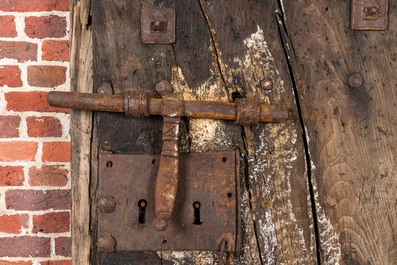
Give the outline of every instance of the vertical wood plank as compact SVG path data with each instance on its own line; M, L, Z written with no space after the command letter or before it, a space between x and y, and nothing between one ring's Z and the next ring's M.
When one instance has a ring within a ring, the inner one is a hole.
M92 125L92 113L84 111L72 111L71 122L72 158L71 164L72 208L72 264L90 264L91 235L90 224L90 177ZM90 0L71 0L71 68L70 72L71 80L71 91L90 93L92 92L92 54L92 31L90 21Z
M311 170L315 195L323 264L397 264L397 244L396 185L396 143L394 134L397 128L397 119L395 113L397 101L395 72L397 68L396 52L397 36L395 32L397 21L395 14L397 3L390 0L390 10L389 31L354 31L350 29L350 1L307 1L299 0L289 2L284 4L287 29L290 36L295 54L291 54L293 68L300 97L304 121L307 129L307 139L311 156ZM362 87L349 87L349 76L358 72L363 78Z
M241 128L244 139L244 155L246 170L246 176L243 205L244 249L240 262L251 264L314 264L316 260L316 246L313 229L309 194L305 164L305 156L301 128L298 120L293 120L280 124L263 124ZM261 99L269 104L288 106L295 112L295 100L282 45L279 37L277 23L274 12L279 9L278 1L221 1L215 2L200 1L210 31L219 70L224 85L228 90L229 99L232 93L239 93L248 97ZM267 90L260 83L269 79L273 85L273 90Z

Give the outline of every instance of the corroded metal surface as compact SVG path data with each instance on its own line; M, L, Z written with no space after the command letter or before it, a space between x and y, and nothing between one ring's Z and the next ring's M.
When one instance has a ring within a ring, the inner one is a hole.
M177 117L206 118L210 119L237 120L239 115L244 118L238 120L244 125L252 123L252 119L258 122L282 122L291 118L287 108L275 106L271 106L258 102L254 99L243 98L237 99L235 103L231 102L205 101L191 101L168 99L153 98L142 92L128 92L124 95L112 95L90 94L52 91L48 93L48 101L50 105L59 107L99 111L127 113L130 116L139 117L147 115L157 115ZM248 106L254 106L254 111L246 110L239 105ZM243 105L237 102L243 100Z
M171 8L149 7L142 7L141 14L141 39L143 43L154 44L171 44L175 42L175 36L176 38L175 29L175 10Z
M354 30L386 30L388 26L388 13L389 5L388 0L352 0L351 9L351 28Z
M155 207L156 217L153 223L154 230L163 231L167 229L169 220L173 211L177 192L178 182L179 157L178 146L179 134L180 118L164 117L163 122L163 134L162 138L163 142L162 150L160 159L155 188Z
M98 230L100 238L105 235L111 235L116 243L115 251L146 251L169 250L208 250L219 251L224 241L227 240L226 251L233 252L239 248L238 228L239 214L238 206L239 197L238 152L230 151L201 154L180 154L179 177L178 190L175 200L175 207L167 230L159 232L154 229L151 224L155 218L154 192L160 156L144 155L129 155L101 154L99 160L100 175L99 188L99 196L112 196L118 205L112 213L98 213Z

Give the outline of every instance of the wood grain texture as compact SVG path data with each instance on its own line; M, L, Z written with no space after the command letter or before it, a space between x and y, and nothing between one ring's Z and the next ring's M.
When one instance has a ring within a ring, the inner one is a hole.
M240 262L250 264L314 264L316 260L316 249L312 224L306 173L305 169L304 152L299 121L291 121L283 124L263 124L243 128L245 149L243 153L246 164L246 177L243 205L243 219L245 245L243 246L247 251L243 253ZM279 37L274 12L278 7L277 1L239 1L225 3L201 1L203 10L214 41L218 64L225 85L231 93L236 92L248 97L259 98L270 104L289 106L294 109L294 97L282 46ZM260 81L267 79L273 80L274 88L270 91L265 91L260 86Z
M311 171L315 193L323 264L397 264L397 239L396 190L397 182L395 133L397 128L397 119L395 113L397 101L395 72L397 68L396 52L397 36L395 30L397 26L395 12L397 5L396 1L390 1L390 10L389 31L354 31L350 30L350 1L307 1L299 0L286 3L284 7L287 27L295 53L293 57L293 70L297 77L297 84L303 115L307 129L312 166ZM359 88L351 88L348 84L348 77L354 73L360 73L363 77L363 86Z
M92 113L85 111L72 111L71 120L72 162L71 163L72 209L72 260L73 264L89 264L90 260L91 239L90 220L90 191L91 151L92 129ZM82 0L81 1L73 0L71 3L71 68L70 72L71 80L71 90L79 92L91 93L93 85L92 74L92 31L90 23L90 1Z
M111 83L116 93L134 89L143 89L154 95L154 85L164 78L171 81L173 88L180 98L192 100L209 100L232 101L234 96L244 96L260 99L270 104L287 106L296 111L292 86L288 72L288 67L278 33L274 12L278 7L278 1L201 1L195 0L173 1L129 1L125 0L103 1L92 2L94 49L94 88L105 82ZM283 124L263 124L250 127L242 127L230 122L201 119L184 119L181 140L181 150L185 152L203 152L240 149L241 153L242 197L242 221L243 241L240 258L228 254L228 264L316 264L316 248L305 164L305 153L299 120L292 120ZM98 144L100 152L153 154L161 151L161 119L131 119L115 114L96 114ZM141 5L174 7L177 14L177 39L174 45L145 45L141 43L139 33L140 24L139 17ZM159 259L153 263L172 262L176 264L213 264L219 261L218 253L190 251L186 252L158 252ZM131 255L121 252L119 257L102 255L102 264L115 260L126 264L142 254ZM264 79L271 79L274 85L273 91L263 91L259 83Z

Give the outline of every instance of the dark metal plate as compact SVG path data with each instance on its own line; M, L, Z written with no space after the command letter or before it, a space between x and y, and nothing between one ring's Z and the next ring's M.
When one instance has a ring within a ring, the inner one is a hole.
M141 39L143 43L154 44L171 44L175 42L175 10L171 8L149 7L142 7L141 14Z
M389 5L388 0L352 0L351 21L351 28L354 30L386 30L388 26L388 13Z
M167 230L162 232L155 231L151 226L155 216L154 199L155 182L158 166L159 156L153 155L135 155L101 154L99 160L100 167L99 198L112 196L116 204L114 211L108 212L112 207L107 207L105 211L98 213L98 226L99 238L109 236L114 237L115 247L111 251L148 251L171 250L203 250L216 251L220 249L221 240L227 240L227 252L235 252L239 247L238 231L239 227L239 195L238 152L231 151L196 154L180 154L179 181L175 207Z

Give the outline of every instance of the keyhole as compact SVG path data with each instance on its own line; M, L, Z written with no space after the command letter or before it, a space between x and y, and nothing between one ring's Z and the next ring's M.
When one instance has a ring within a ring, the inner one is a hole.
M140 224L144 224L146 221L146 213L147 201L143 199L141 199L141 201L140 199L138 203L139 211L139 220L138 220Z
M200 210L201 206L200 202L196 201L193 203L194 213L194 220L193 224L196 225L201 225L202 223L200 219Z

